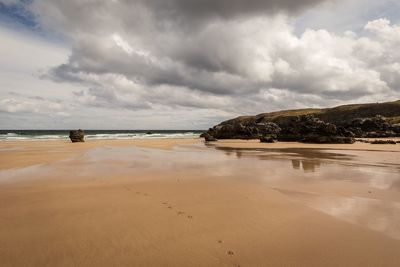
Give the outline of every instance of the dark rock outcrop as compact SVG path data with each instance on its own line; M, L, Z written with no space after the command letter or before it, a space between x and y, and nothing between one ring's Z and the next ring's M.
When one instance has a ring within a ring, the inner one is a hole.
M395 145L396 143L396 141L392 140L375 140L369 143L372 144L391 144Z
M287 121L282 126L281 124L282 130L278 136L278 141L295 141L309 143L354 143L355 141L352 133L341 128L339 129L333 124L324 122L310 114L308 115L296 116Z
M395 133L396 133L397 136L400 136L400 123L396 124L392 124L391 126L391 130Z
M204 138L206 142L213 142L218 141L216 138L207 133L205 133L200 136Z
M343 128L338 128L333 124L325 122L309 114L310 115L295 116L289 117L282 121L280 125L270 122L262 122L250 121L245 124L234 120L224 122L210 129L206 134L219 139L258 139L262 142L270 143L275 141L276 139L280 141L294 141L310 143L354 143L355 141L353 133Z
M289 110L260 114L255 116L243 116L223 122L210 129L207 133L212 136L219 139L260 139L266 136L275 135L279 141L292 141L322 143L353 143L355 138L369 138L392 137L400 136L400 100L392 102L364 104L345 105L333 108L321 109L311 109Z
M254 123L254 122L243 124L239 122L237 123L233 121L222 123L210 129L207 133L212 136L218 139L258 139L264 136L277 134L280 132L280 128L274 123L266 122L268 123Z
M70 131L69 136L69 137L73 143L78 142L85 142L84 137L84 131L81 129L77 130Z
M371 141L363 139L356 139L356 142L367 143L371 143Z
M274 143L277 138L277 136L275 135L267 135L263 136L259 138L260 140L260 142L265 143Z
M311 134L304 137L300 140L298 141L305 143L327 144L353 144L355 141L355 139L351 137L337 136L327 136L315 135Z
M379 115L369 118L357 118L352 121L346 125L346 123L344 126L347 130L352 131L356 137L370 138L389 137L397 135L395 131L399 130L397 127L390 124L387 118Z

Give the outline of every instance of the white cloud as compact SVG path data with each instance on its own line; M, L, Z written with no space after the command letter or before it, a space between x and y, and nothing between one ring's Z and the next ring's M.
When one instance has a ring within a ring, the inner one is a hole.
M126 53L131 54L132 54L133 50L133 48L124 40L117 34L113 34L112 37L113 40L115 41L116 45L123 49Z

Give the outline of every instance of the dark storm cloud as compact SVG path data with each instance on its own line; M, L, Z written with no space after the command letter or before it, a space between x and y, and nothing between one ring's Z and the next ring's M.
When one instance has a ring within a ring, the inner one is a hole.
M270 15L278 12L295 13L323 1L324 0L216 0L149 0L145 0L140 3L147 6L161 17L193 19L204 19L216 17L225 19L229 19L236 17L258 15Z

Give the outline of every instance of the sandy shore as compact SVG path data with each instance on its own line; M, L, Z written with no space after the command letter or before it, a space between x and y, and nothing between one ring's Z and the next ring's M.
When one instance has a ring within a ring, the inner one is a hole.
M199 139L156 139L146 140L93 141L77 144L61 141L0 142L0 266L400 266L400 145L373 145L361 143L350 145L313 145L293 143L262 144L252 141L227 140L206 145Z

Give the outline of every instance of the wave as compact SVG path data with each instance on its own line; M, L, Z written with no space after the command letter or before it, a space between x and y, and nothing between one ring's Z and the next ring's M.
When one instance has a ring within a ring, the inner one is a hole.
M169 133L163 132L158 132L150 133L139 132L135 133L100 133L86 134L85 137L86 140L116 140L139 139L145 139L160 138L164 139L179 138L195 138L199 136L199 133L195 132L173 132ZM10 133L0 134L0 141L8 141L31 140L69 140L68 134L20 134L12 132L8 132Z

